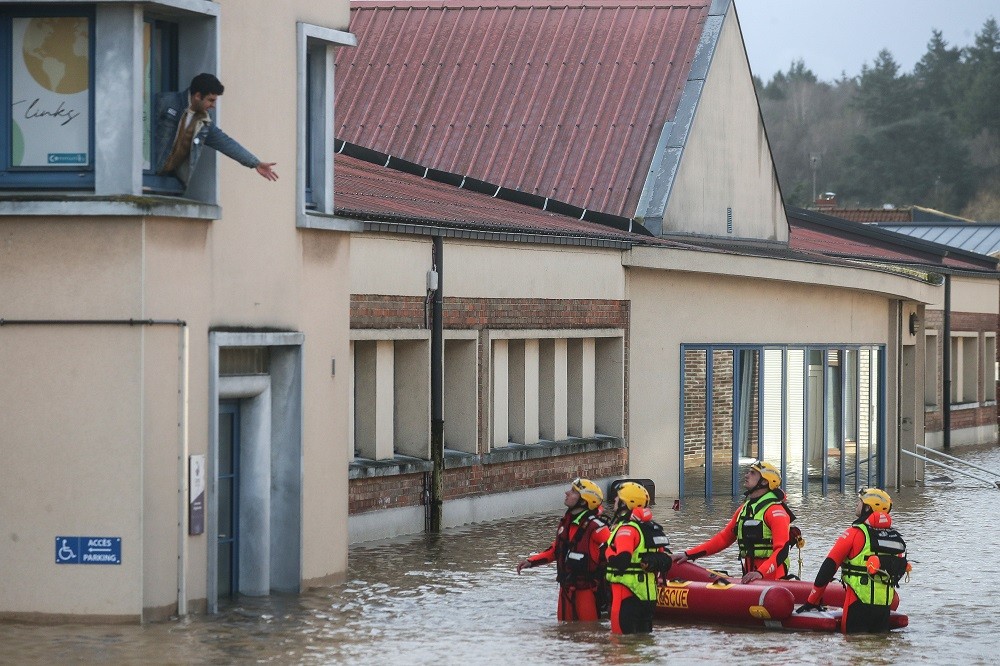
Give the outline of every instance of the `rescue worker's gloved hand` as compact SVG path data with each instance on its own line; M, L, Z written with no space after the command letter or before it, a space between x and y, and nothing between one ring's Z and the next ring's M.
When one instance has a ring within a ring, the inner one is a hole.
M631 563L631 553L620 553L607 559L608 566L620 573L624 573Z
M757 571L750 571L742 577L741 581L744 585L753 581L762 579L763 575Z
M532 568L533 564L529 559L525 559L520 561L517 565L516 570L519 575L523 568Z
M686 562L690 561L694 558L689 557L685 551L680 553L674 554L672 556L674 564L682 564Z
M668 553L660 552L648 552L641 555L641 562L646 570L658 573L666 573L671 567L673 561L671 557Z

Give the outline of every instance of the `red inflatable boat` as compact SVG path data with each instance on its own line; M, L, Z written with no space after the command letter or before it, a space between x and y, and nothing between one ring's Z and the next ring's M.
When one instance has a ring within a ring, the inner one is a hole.
M828 587L822 600L828 610L795 612L804 603L813 585L804 581L789 580L775 581L755 581L749 584L734 582L721 573L688 562L674 565L669 572L670 580L659 587L656 610L656 616L664 619L758 626L780 629L827 631L839 631L841 614L845 596L844 588L835 584ZM895 594L889 623L893 629L908 626L908 616L895 612L900 598Z

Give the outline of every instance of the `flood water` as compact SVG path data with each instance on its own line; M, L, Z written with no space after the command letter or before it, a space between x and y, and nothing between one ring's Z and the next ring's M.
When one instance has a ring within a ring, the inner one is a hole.
M531 516L448 530L439 536L417 536L352 547L347 582L298 596L242 599L218 614L144 626L60 626L0 625L0 664L106 663L181 664L275 663L280 664L366 663L442 664L475 663L744 663L983 664L1000 662L1000 650L995 645L1000 585L1000 539L996 521L1000 489L957 475L953 481L893 492L895 524L906 539L914 568L911 580L902 584L900 611L909 615L909 626L885 636L862 636L681 624L657 624L652 635L610 638L607 620L590 624L562 624L555 622L556 586L551 566L515 573L517 560L550 544L560 507ZM802 577L811 581L831 544L852 519L857 496L832 493L828 497L791 495L789 501L806 539ZM654 511L677 550L695 545L724 524L736 505L728 498L683 500L680 512L672 510L673 498L660 496ZM959 451L959 456L1000 473L1000 447ZM734 550L704 560L709 566L739 570ZM792 571L798 569L793 549Z

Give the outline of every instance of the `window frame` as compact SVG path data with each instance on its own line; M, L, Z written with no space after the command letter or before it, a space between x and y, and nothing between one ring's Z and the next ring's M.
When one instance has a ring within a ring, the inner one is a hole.
M357 38L351 33L301 22L296 23L298 59L297 66L297 160L296 170L297 184L297 226L304 228L339 228L334 220L334 81L334 46L357 46Z
M13 58L6 67L0 68L0 91L4 92L6 102L0 103L0 184L0 190L92 190L95 184L96 150L95 144L96 52L96 13L94 5L60 5L56 6L17 5L0 9L0 49L9 54L13 46L13 19L32 17L85 17L88 22L88 154L88 164L83 168L71 166L59 167L16 167L11 165L12 134Z
M85 178L76 177L70 184L52 178L22 177L16 182L0 167L0 216L100 217L147 216L210 220L222 217L218 201L219 182L214 151L206 151L198 166L204 177L195 180L178 196L144 187L144 114L143 24L148 17L178 23L178 73L181 80L195 72L218 71L220 6L213 0L158 0L99 2L46 3L46 8L0 0L4 7L0 18L19 13L26 15L66 15L70 10L90 16L92 135L91 163ZM119 70L120 63L128 61L133 66ZM7 79L9 92L9 75L0 76L0 86ZM1 151L10 139L0 139ZM116 76L103 76L113 68Z
M180 27L178 23L146 14L143 18L143 29L150 25L150 41L148 50L143 54L148 60L150 67L149 78L143 71L143 111L149 119L148 126L143 131L143 140L148 142L150 153L150 165L147 169L143 163L142 182L144 191L157 194L181 195L184 191L184 184L175 177L156 174L154 170L156 120L154 116L156 95L181 89L179 81L179 39ZM154 57L158 57L159 67L154 62ZM160 40L157 42L157 31L160 31ZM148 81L149 91L145 88Z

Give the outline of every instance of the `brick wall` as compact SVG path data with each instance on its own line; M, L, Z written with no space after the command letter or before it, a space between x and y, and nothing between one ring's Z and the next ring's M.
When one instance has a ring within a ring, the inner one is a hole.
M597 299L453 298L445 297L443 304L444 328L461 330L490 328L501 329L563 329L586 328L627 328L630 301ZM351 329L424 328L425 317L424 313L425 301L422 297L361 294L351 294Z
M705 460L706 420L706 352L702 350L686 350L684 362L684 457L686 467L700 466ZM712 425L713 459L719 460L721 455L727 460L732 457L733 443L734 394L733 351L719 349L712 352ZM751 393L749 433L751 451L758 451L758 415L759 385L755 378L751 385ZM759 367L759 353L755 354L751 374L756 377Z
M597 478L624 476L627 471L627 448L607 450L494 464L478 464L446 470L443 479L445 501L511 491L517 489L527 489L568 482L578 476ZM357 514L384 509L417 506L423 504L424 484L424 473L416 473L357 479L351 479L349 486L349 514Z

